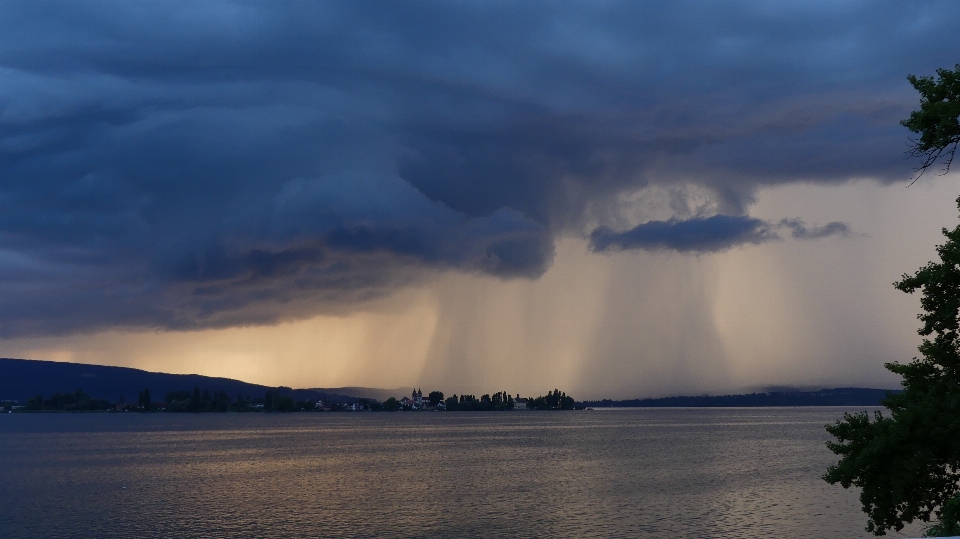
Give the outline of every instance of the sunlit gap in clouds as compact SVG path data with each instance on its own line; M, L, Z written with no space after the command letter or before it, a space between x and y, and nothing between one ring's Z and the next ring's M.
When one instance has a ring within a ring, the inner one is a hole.
M4 348L8 356L125 366L165 372L190 373L235 378L263 384L302 387L353 385L389 387L412 380L425 360L434 333L437 312L432 295L421 290L405 290L362 311L346 316L321 316L269 326L256 326L186 332L174 331L145 332L113 331L88 335L6 340Z
M896 383L881 366L886 361L909 360L919 339L916 333L917 298L894 291L889 283L932 258L941 227L956 223L957 174L919 182L909 189L863 181L834 186L795 185L761 189L749 215L765 220L793 214L815 224L842 218L852 229L851 235L803 242L791 238L701 255L662 251L591 252L585 238L560 238L552 267L539 279L507 279L463 273L438 273L419 286L409 287L343 316L321 316L273 325L179 332L112 331L83 335L5 339L0 355L128 366L160 371L226 376L264 384L303 387L371 386L382 387L420 386L452 393L501 391L533 393L559 387L579 397L627 397L736 391L771 385L852 385L893 387Z

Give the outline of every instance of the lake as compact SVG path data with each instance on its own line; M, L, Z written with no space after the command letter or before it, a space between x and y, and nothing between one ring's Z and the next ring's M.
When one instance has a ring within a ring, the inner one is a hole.
M436 537L845 538L868 537L856 492L828 485L819 478L836 459L823 445L829 436L822 427L843 415L843 408L632 409L561 412L454 413L177 414L0 414L0 537L213 537ZM893 536L920 536L920 527Z

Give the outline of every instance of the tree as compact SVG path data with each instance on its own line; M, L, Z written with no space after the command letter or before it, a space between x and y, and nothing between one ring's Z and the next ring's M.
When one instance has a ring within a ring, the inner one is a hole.
M948 242L936 248L941 262L930 262L913 276L906 275L894 287L908 293L922 290L921 306L925 313L918 316L923 324L918 333L925 337L919 348L922 357L907 364L893 363L884 365L889 370L902 376L903 392L887 397L882 403L891 411L888 417L877 411L872 420L867 413L849 414L826 429L837 439L827 446L842 458L823 475L829 483L860 487L863 510L868 516L867 530L881 536L889 529L901 530L906 523L916 520L928 522L933 515L940 523L927 529L927 536L956 535L960 530L960 371L960 230L959 226L951 231L943 230ZM913 141L910 154L921 159L917 178L941 158L945 158L945 173L949 170L960 139L960 63L952 70L938 68L936 77L907 76L921 97L921 107L900 124L921 136Z
M43 410L43 404L44 400L42 394L38 394L33 398L28 400L27 405L27 410Z
M445 400L445 407L447 411L456 411L459 406L459 398L455 393L453 396L449 397Z
M230 399L226 391L223 390L216 392L212 405L215 411L220 412L225 412L229 409L230 405Z
M271 390L268 390L265 395L264 402L264 411L273 411L273 394Z
M437 407L440 403L444 401L444 394L439 391L431 391L428 396L431 407Z
M900 122L903 126L920 135L918 139L914 140L910 150L910 155L922 158L922 163L917 169L917 179L928 168L938 161L941 157L945 158L945 173L949 171L960 139L960 64L956 64L954 70L938 69L936 78L929 76L919 77L912 75L908 76L908 80L921 95L921 104L920 109L911 113L909 118Z
M151 408L151 399L149 389L146 389L138 393L138 404L142 411L147 411ZM80 390L77 391L80 392Z
M906 364L888 363L885 368L902 376L903 392L889 395L882 403L891 411L888 417L876 411L872 421L868 413L849 414L826 429L837 439L827 446L842 458L823 475L826 481L848 488L853 485L861 488L860 502L868 517L867 530L880 536L890 529L901 530L905 524L917 520L928 522L933 515L941 522L928 530L928 534L952 533L960 527L960 378L960 225L950 231L942 229L947 241L937 248L940 262L930 262L913 276L906 275L894 286L905 293L922 292L919 334L925 337L919 348L921 356Z
M195 387L192 396L190 404L190 411L199 411L202 406L201 393L198 387Z
M292 396L286 395L281 396L279 389L274 393L273 406L274 410L280 412L291 412L295 411L295 401Z
M382 405L382 410L387 411L398 411L401 407L401 403L397 399L393 397L389 397Z

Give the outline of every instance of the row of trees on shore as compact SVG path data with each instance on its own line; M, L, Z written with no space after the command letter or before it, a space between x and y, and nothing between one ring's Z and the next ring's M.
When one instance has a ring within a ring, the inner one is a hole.
M54 393L49 399L45 399L39 394L27 401L25 408L30 411L39 411L43 410L54 411L102 411L116 408L116 404L104 399L99 399L89 396L81 388L72 393ZM4 407L5 411L10 411L13 407L12 401L5 401Z
M522 399L516 398L504 391L483 395L478 398L473 394L453 395L445 399L443 392L433 391L417 405L408 399L399 400L392 396L383 402L373 399L358 398L340 402L327 402L312 400L296 400L289 394L283 394L280 389L266 391L263 397L244 396L239 394L233 399L224 391L201 390L198 386L191 391L185 390L165 393L163 402L153 402L149 388L139 392L136 404L126 402L123 396L116 402L90 397L81 388L72 393L57 393L46 399L40 394L31 399L22 407L11 401L3 401L3 410L32 411L158 411L190 413L213 412L240 412L261 411L268 412L327 411L408 411L418 409L450 411L503 411L521 408L540 410L575 410L575 400L558 389L539 397Z

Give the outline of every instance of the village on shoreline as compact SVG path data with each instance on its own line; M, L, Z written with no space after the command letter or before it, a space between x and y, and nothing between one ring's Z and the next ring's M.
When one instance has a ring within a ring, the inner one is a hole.
M371 398L312 399L296 400L280 388L268 391L261 397L237 395L234 400L224 391L212 392L195 387L193 391L183 390L165 394L163 400L153 401L148 388L140 391L136 402L129 402L122 396L115 402L89 396L81 388L72 393L56 393L48 398L38 395L23 403L12 400L0 401L0 409L7 413L82 412L120 413L125 412L153 413L158 412L180 413L229 412L363 412L428 411L509 411L532 410L565 410L584 409L574 399L558 389L538 397L521 397L502 392L482 395L478 398L473 394L455 395L445 398L441 391L432 391L425 396L420 389L415 389L410 396L399 399L391 397L382 402Z

